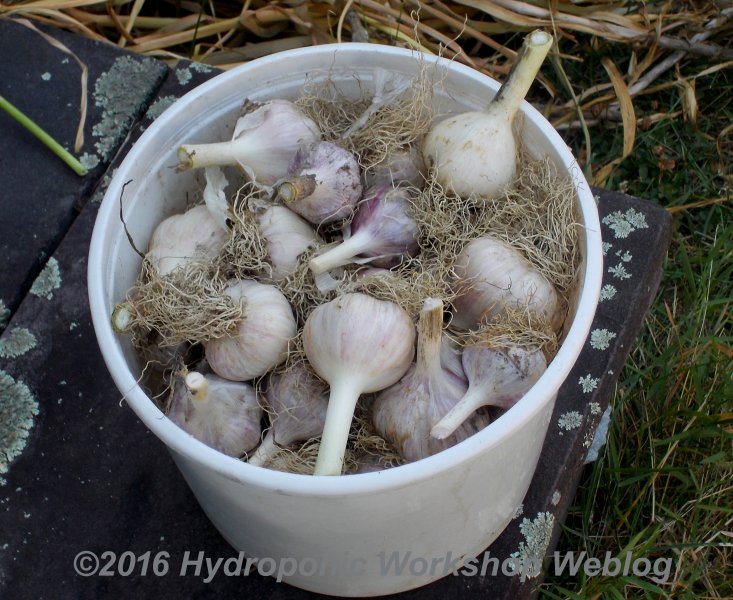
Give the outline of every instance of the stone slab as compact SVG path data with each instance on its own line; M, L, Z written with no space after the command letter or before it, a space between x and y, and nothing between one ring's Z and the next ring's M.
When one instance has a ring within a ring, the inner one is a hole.
M35 138L5 113L0 110L0 209L3 215L0 226L0 312L5 307L12 313L28 291L31 284L73 221L84 202L138 116L143 113L167 71L163 63L124 51L108 43L97 42L59 30L37 26L76 55L88 68L87 87L88 110L84 128L84 145L78 154L94 166L85 177L79 177ZM0 94L25 113L72 153L80 116L81 94L81 68L74 58L51 44L35 31L12 19L1 19L0 27Z

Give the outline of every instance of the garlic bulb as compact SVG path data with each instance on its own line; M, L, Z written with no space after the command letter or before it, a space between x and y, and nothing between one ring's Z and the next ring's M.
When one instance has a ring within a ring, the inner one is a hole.
M245 300L245 316L231 335L204 342L205 354L211 368L217 374L224 378L236 381L245 381L261 376L282 362L286 358L289 340L295 337L297 331L296 322L291 308L286 298L276 287L251 280L242 280L231 283L224 292L236 301Z
M271 425L260 445L247 462L263 467L279 450L279 446L287 447L297 442L301 442L320 435L323 431L328 403L327 386L312 374L306 366L302 363L282 373L270 375L264 395L271 411Z
M181 214L168 217L157 226L150 239L146 256L159 275L163 276L186 264L192 260L214 258L226 241L229 234L227 229L220 226L215 218L205 205L198 205Z
M434 169L437 181L447 190L463 197L475 196L489 198L499 196L515 177L516 169L517 144L512 129L512 122L538 71L553 41L548 33L538 30L527 35L511 72L497 94L483 111L471 111L447 118L433 126L423 142L423 153L426 164Z
M263 185L272 185L286 173L297 151L303 146L320 140L321 134L316 124L306 116L291 101L275 99L263 102L245 102L242 114L237 121L231 141L203 144L184 144L178 150L179 170L213 166L238 165L244 169L252 179Z
M356 158L348 151L330 142L320 142L298 150L289 169L288 175L277 186L279 198L292 210L314 224L320 225L340 220L350 216L362 193L359 168Z
M452 435L478 408L488 405L509 409L532 387L548 367L544 356L540 350L531 351L513 346L503 349L492 349L471 345L463 350L463 366L469 381L469 387L465 396L432 428L431 436L440 440Z
M415 145L407 149L389 155L386 160L376 166L365 174L365 178L368 187L386 183L396 186L402 184L418 187L422 187L426 177L426 167L421 153Z
M403 255L413 255L418 249L417 239L418 230L417 225L410 213L409 193L401 188L393 188L389 185L382 184L371 188L367 191L350 226L351 235L336 246L310 260L309 267L315 276L335 268L353 262L355 257L371 258L369 265L384 267L394 266L399 263Z
M361 394L379 391L398 381L410 366L414 352L415 329L411 319L407 313L394 303L379 300L360 293L344 295L314 309L306 321L303 332L303 339L306 356L316 373L330 384L330 392L327 414L315 470L315 475L337 475L341 473L349 431L357 401Z
M240 457L255 447L259 442L261 433L260 422L262 411L253 388L249 383L229 381L213 375L206 375L193 371L175 381L171 405L167 416L177 425L203 443L229 456Z
M525 258L517 250L490 235L470 241L464 248L457 258L454 267L456 279L454 286L457 296L453 302L455 311L451 325L461 329L474 329L482 321L490 320L499 315L508 308L527 309L536 314L544 316L555 331L562 325L563 316L558 295L552 284Z
M261 234L265 241L268 255L272 265L272 270L268 277L275 281L279 281L285 278L296 270L299 257L310 248L318 245L320 241L312 226L303 219L285 207L272 204L256 216Z
M421 312L418 326L417 361L396 384L382 391L377 397L372 408L372 418L376 432L393 445L405 460L414 461L432 455L469 437L489 423L488 416L478 415L461 427L450 438L438 440L430 436L431 428L460 401L467 391L466 382L444 367L441 363L443 312L443 302L436 299L427 299Z

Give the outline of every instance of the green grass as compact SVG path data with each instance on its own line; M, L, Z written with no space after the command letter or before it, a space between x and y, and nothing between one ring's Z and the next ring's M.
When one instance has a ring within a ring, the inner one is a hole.
M587 468L564 526L559 552L587 550L588 556L603 558L608 551L614 556L646 557L652 561L671 557L673 565L668 580L657 584L648 577L584 577L582 570L575 576L558 576L550 569L540 594L546 598L733 598L733 204L730 200L733 173L731 165L733 138L718 134L733 121L733 76L724 70L696 81L699 116L696 127L680 118L663 121L637 133L635 151L617 167L605 184L612 189L620 189L671 208L720 197L728 201L675 211L673 239L659 292L619 380L612 403L612 418L607 447L597 462ZM596 127L592 131L594 165L602 166L620 154L622 143L621 129ZM638 118L649 112L674 112L682 109L678 89L671 88L635 102ZM697 73L708 64L696 63L683 64L681 73ZM569 141L578 153L583 135ZM674 71L664 79L675 79Z

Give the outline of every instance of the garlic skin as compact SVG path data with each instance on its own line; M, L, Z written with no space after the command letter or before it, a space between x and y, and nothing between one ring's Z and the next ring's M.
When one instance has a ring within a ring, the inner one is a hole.
M198 205L181 214L168 217L155 228L149 242L146 257L160 276L166 275L194 260L213 259L225 243L229 235L228 230L220 226L215 218L205 205Z
M321 225L344 219L350 216L362 193L359 166L353 154L331 142L319 142L300 149L296 154L285 178L277 186L278 195L286 206L315 225Z
M361 394L379 391L393 384L400 379L410 366L414 354L415 328L409 315L394 303L379 300L361 293L344 295L315 308L306 321L303 331L303 340L306 357L317 374L330 384L329 403L314 475L339 475L342 471L344 455L351 423L358 398Z
M299 257L310 248L318 246L321 241L310 224L287 208L277 205L271 205L256 216L260 231L266 243L267 250L272 266L272 271L268 274L270 279L274 281L281 281L296 270L299 262Z
M207 360L212 370L219 376L235 381L246 381L263 375L286 359L289 341L297 335L297 327L293 312L285 296L275 286L259 283L252 280L242 280L231 283L224 292L236 301L245 300L245 316L231 335L210 340L203 343Z
M315 276L354 261L355 257L372 258L368 261L371 266L390 267L399 264L403 256L415 254L419 248L417 243L418 227L410 212L409 194L404 188L391 188L391 185L382 184L368 189L350 225L350 236L334 247L310 260L309 267Z
M183 144L178 150L179 170L214 166L237 165L244 169L251 178L260 184L271 186L286 173L298 150L303 146L319 141L321 134L316 124L302 113L293 102L279 99L262 102L245 102L242 114L237 121L231 141L202 144Z
M269 375L264 395L271 412L270 416L271 424L262 442L248 462L253 465L264 466L276 455L281 446L287 447L297 442L302 442L322 434L328 405L327 386L310 372L306 365L301 363L282 373Z
M455 279L454 286L457 296L453 301L454 313L451 325L459 329L469 330L475 328L483 321L489 321L504 312L507 308L526 309L547 319L555 332L561 327L564 316L555 287L518 251L502 241L490 236L486 236L470 241L458 256L454 266Z
M462 197L494 198L500 195L514 179L516 172L517 145L512 128L512 122L538 71L554 39L544 31L537 30L527 36L507 79L485 110L468 112L450 117L434 125L423 142L423 154L426 164L434 169L437 182L445 189Z
M471 346L464 349L462 363L470 384L467 393L432 429L431 436L441 440L451 435L480 407L490 405L508 410L532 387L546 370L547 364L544 356L540 350L532 351L513 346L503 349L493 349L477 346Z
M460 426L455 433L448 438L439 440L430 435L431 428L462 399L467 391L467 382L444 367L441 361L443 302L436 299L427 299L421 312L418 327L417 361L397 383L381 392L376 398L372 407L372 421L377 432L395 447L402 457L409 462L416 461L441 451L469 437L490 423L488 417L479 413L467 423Z
M380 184L389 184L394 186L407 185L419 188L424 184L427 177L427 169L421 153L416 146L392 154L384 161L366 173L364 177L368 187Z
M229 456L239 458L254 448L259 442L261 433L260 422L262 411L253 387L247 383L229 381L212 374L206 376L196 371L178 377L175 383L170 408L167 416L182 429L203 443Z

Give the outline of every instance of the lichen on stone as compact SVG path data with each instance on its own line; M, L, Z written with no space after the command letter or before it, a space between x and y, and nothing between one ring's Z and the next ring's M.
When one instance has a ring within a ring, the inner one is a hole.
M80 163L88 170L92 170L94 168L99 165L100 159L96 154L84 153L79 159Z
M518 551L514 552L510 556L518 560L519 572L526 574L527 577L533 577L538 574L527 570L527 566L534 563L541 562L544 558L550 543L554 525L555 518L553 514L549 512L541 512L533 519L524 518L520 524L520 531L525 538L525 542L520 542Z
M5 305L4 301L0 300L0 332L7 326L10 316L10 309Z
M175 70L175 74L177 78L180 85L185 85L189 83L192 77L191 71L187 68L179 68Z
M20 327L16 327L6 331L0 338L0 358L8 358L13 359L24 354L35 347L37 342L36 338L32 332L25 328Z
M103 109L103 114L99 122L94 125L92 132L97 140L95 145L98 155L106 162L122 141L132 125L146 107L149 96L156 88L164 73L155 60L147 58L141 59L128 56L121 56L116 59L111 68L97 79L93 93L95 105Z
M8 472L8 464L22 452L25 447L29 433L34 423L34 418L38 413L38 404L30 390L23 382L17 381L4 371L0 370L0 474Z
M558 420L558 425L561 429L566 431L570 431L577 428L581 425L582 421L582 416L579 412L575 411L569 411L560 416Z
M61 286L61 278L59 265L57 260L53 257L50 257L43 269L37 277L30 290L31 294L50 300L53 298L53 292Z
M146 114L146 117L152 120L156 119L168 108L177 100L177 96L167 95L159 98L151 105Z
M49 81L52 77L51 73L49 72L45 72L41 75L41 79L44 81Z

